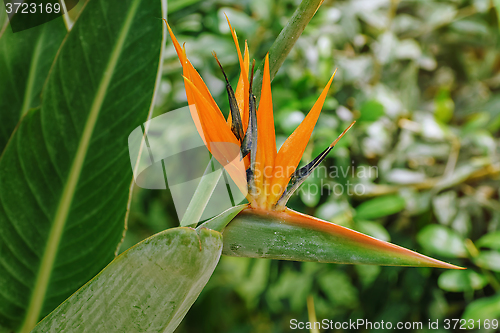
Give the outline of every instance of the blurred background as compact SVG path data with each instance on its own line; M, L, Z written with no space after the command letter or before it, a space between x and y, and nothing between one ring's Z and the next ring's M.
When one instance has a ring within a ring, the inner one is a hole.
M302 163L307 163L332 142L353 119L358 121L327 158L324 165L350 171L332 177L323 173L310 178L289 203L290 208L358 230L373 236L467 268L464 272L434 269L319 264L223 257L209 283L176 332L290 332L290 319L308 321L307 297L313 298L317 320L346 321L359 318L375 321L429 322L437 319L500 318L500 148L500 76L499 17L491 0L406 1L390 0L365 0L337 1L325 0L297 43L272 83L273 102L278 144L282 143L309 111L334 70L339 69ZM300 2L293 0L266 1L258 0L233 1L168 0L168 20L180 43L186 42L187 55L201 74L222 110L227 114L228 105L223 78L211 52L216 51L232 83L236 86L239 70L236 53L224 16L226 12L242 43L247 39L251 58L255 58L258 65ZM170 192L166 190L146 190L135 187L128 230L122 251L148 236L179 224ZM164 63L164 71L154 116L186 106L181 67L172 45L168 39ZM346 190L341 193L327 190L339 183ZM346 184L360 184L357 192L347 190ZM362 175L355 171L369 167L376 171ZM307 191L318 186L325 190Z

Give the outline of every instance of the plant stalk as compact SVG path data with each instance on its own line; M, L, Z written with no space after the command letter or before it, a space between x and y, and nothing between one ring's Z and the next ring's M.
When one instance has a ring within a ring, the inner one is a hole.
M321 5L324 0L302 0L301 4L298 7L269 50L269 64L271 81L273 80L276 74L305 28ZM264 65L263 61L256 72L254 79L254 85L253 90L258 101L260 99L260 95L262 83Z

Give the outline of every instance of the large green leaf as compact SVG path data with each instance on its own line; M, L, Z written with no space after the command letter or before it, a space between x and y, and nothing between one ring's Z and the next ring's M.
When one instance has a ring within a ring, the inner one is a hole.
M22 115L31 108L39 106L41 91L57 52L67 32L62 18L60 17L45 24L15 33L8 26L0 38L0 155Z
M132 174L128 155L127 138L131 131L147 119L151 106L156 83L159 77L162 48L162 1L124 0L118 4L102 0L89 0L81 15L63 43L43 89L42 107L28 112L9 142L0 160L0 276L0 325L22 332L30 331L42 316L46 315L111 261L122 237Z
M249 208L244 210L234 219L229 223L223 232L224 240L223 254L233 256L289 260L352 264L373 264L378 265L455 268L459 267L428 257L390 243L373 238L342 226L289 210L282 212L274 212L257 210Z
M98 275L80 289L41 322L32 332L72 332L173 332L196 299L212 274L219 260L222 249L222 235L217 231L201 228L195 230L191 228L180 227L164 231L149 238L123 253L112 262Z

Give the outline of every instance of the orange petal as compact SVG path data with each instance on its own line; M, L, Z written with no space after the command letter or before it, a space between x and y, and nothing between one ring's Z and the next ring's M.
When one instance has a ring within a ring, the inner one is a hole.
M277 154L276 149L276 142L274 125L273 108L271 90L271 83L269 71L269 58L267 53L265 61L260 103L257 112L257 122L258 134L255 171L255 186L261 189L261 195L257 201L259 205L263 206L266 200L273 177L273 172L275 160Z
M240 148L237 144L222 142L214 142L210 145L211 147L211 151L214 157L221 163L241 192L246 197L248 193L248 188L246 178L246 171L243 160L241 160Z
M208 102L213 109L217 111L216 113L216 117L224 119L223 115L203 80L199 74L187 58L185 52L181 47L166 20L164 19L170 34L173 43L179 59L183 68L183 75L190 80L202 95ZM194 113L190 107L192 117L195 124L200 135L206 144L206 141L200 126L200 122L199 117L195 111ZM190 105L195 104L194 99L191 93L191 89L188 89L186 85L186 93L189 106Z
M243 158L243 159L245 166L245 170L249 168L250 166L250 154L248 154L248 155Z
M214 111L199 90L194 85L189 79L184 78L186 86L191 92L195 101L195 107L205 135L207 143L207 147L220 164L223 165L235 183L245 195L247 190L246 175L246 171L244 164L240 157L240 144L225 122L223 118L214 117L215 109Z
M216 117L217 111L213 109L203 95L197 88L188 78L184 78L186 87L191 92L195 102L194 106L203 129L207 143L206 144L209 150L212 154L228 173L243 194L247 195L246 171L244 163L241 159L240 148L240 143L226 124L223 117ZM193 104L189 106L193 109Z
M202 93L188 77L184 77L186 86L192 93L197 113L203 127L205 136L208 142L222 142L235 143L239 146L239 142L229 128L226 123L223 117L220 116L218 111L213 108Z
M184 66L185 59L185 55L170 27L166 20L167 19L163 19L166 24L173 43L179 59L182 65Z
M270 202L275 203L279 198L283 192L291 176L296 169L300 161L309 140L318 118L327 95L329 89L335 75L335 71L316 102L303 121L283 144L278 153L275 160L274 177L272 182Z
M226 14L226 18L237 50L240 66L241 73L237 88L235 94L242 119L244 132L246 132L248 125L249 103L249 84L248 80L249 64L249 55L247 43L245 41L245 59L243 59L235 30L232 27ZM228 123L230 123L229 120L228 118Z
M244 78L248 77L249 67L249 55L247 42L245 40L244 64L244 71L241 71L237 87L235 93L235 95L243 124L243 131L246 132L248 125L248 115L249 109L248 104L248 100L249 99L245 100L245 93L246 91L248 96L248 88L245 87L244 82ZM228 118L228 123L230 123L231 117Z

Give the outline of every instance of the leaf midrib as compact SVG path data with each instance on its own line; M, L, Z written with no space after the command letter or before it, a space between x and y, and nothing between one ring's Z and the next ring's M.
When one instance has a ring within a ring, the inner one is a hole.
M34 86L37 71L41 54L42 45L45 38L44 39L46 31L42 31L40 35L37 39L36 45L31 59L29 72L27 81L25 91L23 102L20 112L20 118L26 114L30 107Z
M92 134L94 129L103 103L127 36L136 12L139 7L140 0L135 0L132 4L129 12L122 27L119 37L114 47L95 96L74 159L56 211L55 217L47 241L47 246L44 252L40 265L40 269L36 279L33 291L24 321L19 332L23 333L31 331L38 321L42 308L58 249L70 208L76 189L90 143Z

